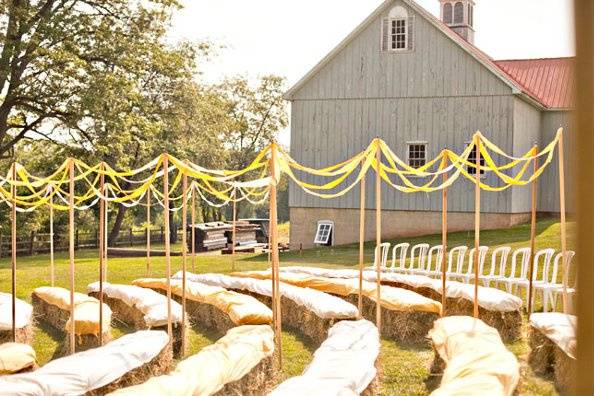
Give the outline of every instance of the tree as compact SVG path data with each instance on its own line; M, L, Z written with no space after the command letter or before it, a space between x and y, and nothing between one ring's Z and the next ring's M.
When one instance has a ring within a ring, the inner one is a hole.
M154 55L165 32L171 12L179 6L176 0L149 0L138 2L123 0L1 0L0 5L0 89L2 93L0 108L0 156L7 156L19 140L30 137L62 140L74 130L84 134L88 126L93 127L93 122L89 122L89 108L110 107L114 105L109 99L117 98L122 91L128 91L133 87L125 77L147 72L147 57ZM99 98L100 94L109 94L107 98ZM112 111L122 110L115 106Z

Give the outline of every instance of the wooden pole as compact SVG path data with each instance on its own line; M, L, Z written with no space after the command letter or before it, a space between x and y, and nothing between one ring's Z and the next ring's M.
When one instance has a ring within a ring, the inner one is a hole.
M381 335L381 259L381 253L380 249L381 245L381 177L380 173L381 153L379 146L379 138L376 138L376 161L377 165L376 172L375 188L376 212L376 251L375 255L376 275L376 325Z
M531 191L531 221L530 244L530 253L529 276L529 283L527 299L527 310L528 319L530 318L533 308L533 291L534 265L535 249L536 227L537 194L537 178L532 182ZM536 173L538 166L538 158L534 158L534 172ZM538 155L538 149L535 145L535 155Z
M171 268L170 245L170 233L169 210L169 185L168 162L168 155L165 153L163 163L163 188L164 194L163 198L164 212L164 222L165 232L164 236L165 240L165 250L166 272L167 300L167 332L171 341L172 339L172 318L171 295Z
M50 195L49 208L50 235L49 245L50 253L50 284L53 288L55 284L55 268L54 245L54 226L53 197ZM54 188L50 187L50 193L51 195Z
M105 199L100 197L99 204L99 219L100 217L99 226L99 285L99 317L100 329L99 346L103 344L102 334L103 324L103 296L104 268L104 255L103 255L105 240L105 228L104 224L105 218ZM105 196L104 176L103 172L104 168L103 163L100 168L101 172L100 179L100 193Z
M271 253L272 274L273 282L273 296L272 300L273 306L273 313L276 341L276 347L278 354L278 360L279 368L282 369L282 349L281 332L282 328L281 319L280 302L279 265L278 239L277 218L277 197L276 162L277 150L276 143L273 142L270 159L270 170L271 180L269 202L269 221L270 243L269 249Z
M70 353L75 354L75 344L76 340L75 335L75 315L74 306L75 271L74 254L75 250L74 233L74 193L75 195L74 186L74 160L70 158L69 163L69 246L70 288L70 324L71 322L70 330Z
M563 301L563 312L567 314L568 312L567 285L567 276L568 276L566 269L567 264L566 263L567 239L566 234L566 212L565 189L565 180L564 157L564 137L562 132L560 136L558 148L559 152L559 180L560 202L560 216L561 240L562 262Z
M104 235L103 254L103 280L107 280L108 257L108 246L109 242L108 237L108 215L109 203L110 202L106 201L104 211ZM115 245L115 239L114 242Z
M147 277L151 275L151 192L150 187L146 193L146 222L147 226L146 235L146 273Z
M13 342L16 342L16 275L17 245L16 232L17 234L16 219L16 186L14 183L17 178L16 163L13 163L12 170L12 179L13 183L11 186L12 205L11 208L11 245L12 249L11 256L12 257L11 264L11 272L12 310L12 338Z
M361 178L360 187L360 205L359 238L359 281L358 300L358 304L359 318L362 318L362 290L363 280L364 258L365 227L366 187L366 179L365 175Z
M577 276L581 287L577 295L577 315L579 319L577 331L577 380L573 394L580 395L594 394L594 377L591 363L594 359L594 314L592 308L594 297L594 288L588 286L594 285L594 245L591 240L594 233L594 201L592 197L592 187L594 183L594 168L592 164L592 149L594 143L594 80L590 77L594 66L594 23L594 5L591 0L574 0L574 11L576 31L576 63L575 81L579 81L579 88L575 92L577 115L574 129L570 131L574 143L571 158L577 158L574 175L576 181L575 186L577 210L577 251L579 255L579 262L577 266Z
M191 234L191 256L192 270L195 274L196 269L195 268L196 253L195 250L195 231L196 217L195 219L196 211L196 202L195 198L196 190L197 186L193 185L191 192L191 221L192 225Z
M236 218L237 214L236 189L234 189L233 194L232 220L232 271L235 271L236 258L235 253L236 255L236 248L235 250L236 242Z
M478 298L479 272L478 274L479 264L480 230L480 211L481 201L480 176L481 172L480 163L480 155L481 143L479 135L475 133L475 147L476 151L475 160L476 169L475 170L475 227L474 254L473 263L475 275L474 290L474 305L473 314L476 319L479 315Z
M441 263L442 285L442 317L445 316L446 311L447 293L447 250L448 236L447 213L448 209L447 200L447 187L442 188L442 252ZM442 177L444 185L448 179L448 174L444 173ZM448 159L446 151L444 159L444 168L446 168Z
M186 319L186 282L187 260L187 184L187 176L184 173L182 183L182 314L181 335L182 339L181 348L181 353L184 357L186 353L186 325L185 327Z

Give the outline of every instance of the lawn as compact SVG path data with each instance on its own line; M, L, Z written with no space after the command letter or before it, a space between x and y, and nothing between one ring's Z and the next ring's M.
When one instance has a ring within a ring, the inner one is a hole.
M381 359L383 366L382 395L423 395L428 393L439 379L430 378L428 367L433 355L429 346L407 345L389 340L382 339ZM287 252L281 254L281 265L309 265L346 268L357 266L358 248L355 244L339 247L310 249L302 252ZM30 301L30 292L35 288L49 284L49 259L47 255L17 258L17 297ZM283 378L299 374L311 359L314 349L298 332L283 330L283 349L284 357ZM525 364L528 347L525 339L508 345L511 351L519 357L522 363L522 381L519 394L556 395L550 379L535 376ZM127 283L146 274L146 262L144 258L109 258L107 280L116 283ZM503 230L485 231L481 233L481 244L493 247L505 245L515 248L528 246L529 225L521 225ZM91 250L76 251L76 268L75 279L77 292L86 292L86 286L98 279L98 261L96 252ZM45 326L39 325L36 330L34 346L41 364L45 363L51 359L58 346L58 335ZM537 248L551 247L560 250L559 225L555 220L538 221ZM197 255L195 271L228 273L232 268L231 256L209 255ZM218 338L221 334L214 334L192 326L190 333L189 354L195 353ZM264 269L268 266L267 255L247 254L237 258L235 267L239 270ZM68 257L66 253L56 254L56 286L68 287ZM0 259L0 291L10 292L10 259ZM449 235L449 246L463 245L472 246L474 236L472 232L458 232ZM441 235L399 239L399 242L441 244ZM154 257L151 262L153 276L165 276L165 260L161 257ZM115 337L133 330L116 322L114 333ZM371 265L374 243L366 243L366 263ZM181 269L181 257L172 257L172 272ZM573 237L573 224L569 224L568 235L571 249ZM192 270L191 262L188 258L188 269Z

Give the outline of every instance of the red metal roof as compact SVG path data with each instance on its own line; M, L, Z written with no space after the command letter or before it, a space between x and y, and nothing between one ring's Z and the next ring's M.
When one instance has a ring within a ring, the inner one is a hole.
M494 61L498 66L535 97L545 106L549 108L573 108L574 103L573 99L574 79L573 81L574 58L551 58L547 59L530 59L506 60Z

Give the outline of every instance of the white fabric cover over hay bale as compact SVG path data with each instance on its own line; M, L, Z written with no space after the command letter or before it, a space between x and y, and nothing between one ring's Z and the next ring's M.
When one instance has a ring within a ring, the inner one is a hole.
M30 345L26 344L9 342L7 343L0 344L0 375L6 375L32 369L36 367L36 353Z
M504 340L517 340L521 335L522 320L520 310L522 306L522 300L518 297L495 288L479 286L478 295L479 317L489 325L497 329ZM441 301L442 291L442 280L419 275L413 275L390 273L382 273L382 283L391 286L409 289L434 300ZM446 294L447 299L444 315L473 315L474 291L474 285L448 280ZM293 274L304 274L342 279L354 279L359 277L359 271L348 269L330 269L295 266L293 267L282 267L281 272ZM376 271L367 270L362 273L365 281L375 282L377 278Z
M81 395L103 387L118 380L128 373L149 363L161 353L168 345L169 338L165 332L159 331L140 331L122 337L109 343L102 347L92 349L52 361L34 372L0 377L0 395L25 395L29 396L72 395ZM169 354L169 363L172 358Z
M120 396L128 395L159 396L186 396L197 395L204 396L216 394L236 394L231 391L225 392L225 386L241 380L247 375L252 376L252 381L242 389L238 389L240 395L265 394L274 378L272 370L272 358L274 351L274 333L269 325L246 325L230 329L225 336L218 340L215 344L205 347L199 353L180 362L174 371L167 375L153 378L142 384L118 390L110 394ZM253 372L257 369L264 372ZM267 359L267 364L261 365Z
M528 360L534 371L540 374L554 374L556 387L563 393L571 394L577 362L576 355L577 341L576 337L577 317L561 313L533 313L530 318L530 341L531 351Z
M16 301L16 318L15 322L16 332L16 341L23 343L32 343L32 317L33 307L25 301L17 298ZM0 343L5 342L12 341L12 294L0 292Z
M318 317L326 319L349 319L357 317L358 311L355 306L341 299L320 291L314 289L297 287L281 282L280 287L280 295L289 299L315 313ZM230 276L219 274L197 274L187 273L187 280L203 283L209 285L222 287L228 289L234 289L245 290L254 293L272 297L272 286L270 281L248 278L243 278ZM180 271L173 276L174 279L181 279L182 275Z
M98 335L100 332L99 325L99 300L81 293L74 292L74 312L75 320L74 329L76 335L85 335L89 334ZM70 313L70 292L66 289L58 287L40 287L33 290L33 297L36 297L50 305L55 306L61 310ZM110 331L111 315L111 310L107 305L103 304L103 326L101 333L106 333ZM62 331L69 331L71 327L71 318L68 318L63 327L57 327L54 322L52 325ZM41 318L46 320L49 318Z
M317 344L321 343L327 336L328 329L338 320L358 318L358 310L353 304L349 303L338 297L312 289L293 286L281 282L280 287L282 323L298 330ZM249 293L267 305L271 306L272 288L271 281L246 278L233 277L219 274L195 274L187 273L187 278L190 282L195 281L214 286L218 286L244 293ZM179 278L183 275L179 271L173 278Z
M520 367L515 355L506 349L497 330L487 325L481 320L466 316L449 316L435 321L434 326L429 335L438 358L446 364L440 387L433 392L433 396L448 395L474 394L489 395L513 395L520 378Z
M227 290L221 287L211 286L197 282L187 282L186 287L186 296L187 300L210 305L225 313L236 326L251 324L255 325L272 323L272 313L270 309L253 297ZM132 282L134 285L163 291L167 291L167 284L166 279L139 279ZM182 284L181 280L171 280L171 293L180 299L182 295Z
M358 395L363 393L372 395L378 392L377 382L378 372L376 366L376 361L379 355L380 343L378 330L372 323L366 320L339 322L330 329L328 337L316 351L312 361L301 376L293 377L285 381L270 393L271 396L298 396L302 395L325 396L343 396Z
M104 283L103 288L104 295L111 298L120 300L130 307L133 307L142 312L144 321L148 328L158 327L167 325L167 298L161 294L149 289L131 285L127 285ZM172 312L172 319L173 323L181 323L182 313L182 306L173 300L171 308ZM99 293L99 281L88 285L88 293ZM119 318L125 322L129 322L124 318Z

